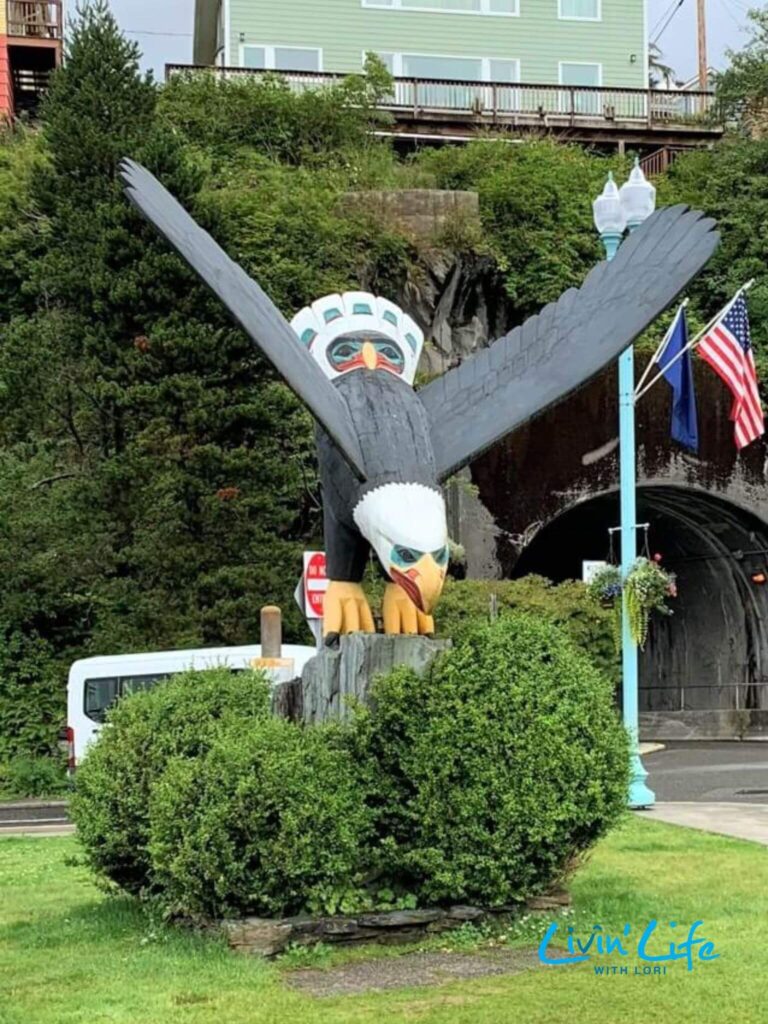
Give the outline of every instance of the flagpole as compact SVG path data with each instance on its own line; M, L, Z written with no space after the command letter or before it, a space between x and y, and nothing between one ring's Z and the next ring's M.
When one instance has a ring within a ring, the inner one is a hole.
M687 345L676 354L642 390L637 390L635 394L635 402L639 401L667 371L676 362L687 352L696 346L711 329L717 323L724 318L739 298L754 285L756 279L751 279L737 291L733 297Z
M635 389L635 395L637 396L646 380L653 366L657 363L662 352L667 345L682 312L688 305L690 300L686 297L683 301L655 352L652 358L646 366L640 379Z

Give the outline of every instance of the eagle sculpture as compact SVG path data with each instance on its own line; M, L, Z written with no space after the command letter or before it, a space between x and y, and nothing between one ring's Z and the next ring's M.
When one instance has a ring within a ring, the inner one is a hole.
M290 326L262 289L215 242L148 171L131 160L122 161L121 174L128 198L177 250L219 298L314 417L323 496L328 588L325 598L323 631L328 643L341 633L374 631L374 621L360 581L373 548L389 580L382 605L385 633L433 634L432 612L442 590L448 563L448 536L442 484L448 477L525 422L556 403L611 363L666 309L706 263L720 240L713 221L681 204L656 212L621 245L614 260L596 265L579 289L571 288L538 314L417 392L412 385L424 337L415 323L394 304L360 291L328 296L301 311Z

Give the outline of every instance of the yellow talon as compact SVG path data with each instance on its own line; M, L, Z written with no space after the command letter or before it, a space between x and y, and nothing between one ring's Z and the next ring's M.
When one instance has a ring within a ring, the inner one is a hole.
M340 581L330 581L324 597L323 635L338 634L348 634L354 632L375 633L375 626L368 601L360 584Z
M390 583L385 588L383 604L384 633L392 635L433 635L435 631L434 621L433 617L420 611L398 584Z

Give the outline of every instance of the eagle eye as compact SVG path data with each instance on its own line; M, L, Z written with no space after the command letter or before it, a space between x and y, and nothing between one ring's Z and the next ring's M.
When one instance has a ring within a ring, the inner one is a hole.
M419 561L421 553L407 547L396 545L393 549L393 561L398 564L403 565L412 565Z
M449 559L449 550L447 546L444 546L431 554L436 563L441 566L446 564Z

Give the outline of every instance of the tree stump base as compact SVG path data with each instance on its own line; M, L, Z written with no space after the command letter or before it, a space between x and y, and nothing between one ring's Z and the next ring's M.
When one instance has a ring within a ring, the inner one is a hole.
M401 666L410 667L420 675L425 674L439 655L451 646L451 641L415 636L356 633L340 637L338 648L324 648L304 666L301 679L277 685L273 691L273 712L292 721L315 725L327 721L345 721L350 718L355 704L369 705L371 686L375 678Z

